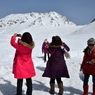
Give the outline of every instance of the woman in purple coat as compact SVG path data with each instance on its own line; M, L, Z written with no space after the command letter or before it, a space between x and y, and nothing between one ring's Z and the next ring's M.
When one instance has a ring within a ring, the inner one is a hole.
M61 38L58 36L53 36L52 38L52 42L50 44L48 48L48 52L52 55L51 56L48 61L47 64L46 68L42 76L45 77L49 77L50 79L50 94L54 94L55 92L55 81L56 79L59 88L59 92L58 95L62 95L63 93L63 83L61 79L61 77L64 77L69 78L68 70L66 65L64 57L65 50L65 48L68 52L70 49L66 44L62 42Z

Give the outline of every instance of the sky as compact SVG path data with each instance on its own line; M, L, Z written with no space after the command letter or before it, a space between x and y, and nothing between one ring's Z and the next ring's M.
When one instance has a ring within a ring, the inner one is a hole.
M6 16L12 14L17 14L26 13L37 12L39 13L50 12L54 11L60 14L65 16L72 21L77 24L83 25L84 24L89 24L95 17L95 0L0 0L0 19L1 19Z

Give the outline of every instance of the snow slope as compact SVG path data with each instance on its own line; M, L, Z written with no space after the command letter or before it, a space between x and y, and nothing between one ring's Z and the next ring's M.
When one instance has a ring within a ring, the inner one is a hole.
M35 47L33 51L33 59L36 70L37 75L33 78L33 95L49 95L49 78L43 78L42 75L44 71L46 65L47 64L43 62L43 55L41 51L41 46L45 38L49 38L48 39L51 43L51 40L52 36L57 35L58 35L61 37L64 42L68 44L71 50L70 52L71 56L71 59L66 59L68 70L69 68L70 78L71 79L62 78L64 86L64 95L81 95L82 93L82 82L79 78L79 73L80 65L82 61L83 54L83 50L86 46L86 41L90 38L94 37L95 33L95 22L91 23L92 24L82 26L78 26L74 24L73 25L69 24L63 24L59 26L55 26L56 21L54 21L54 26L50 27L50 22L48 26L45 23L43 26L39 26L39 22L37 25L30 25L32 21L29 21L28 19L28 21L22 24L18 23L12 25L6 24L5 24L6 26L1 27L0 30L0 45L1 49L0 54L0 95L15 95L16 93L16 79L14 79L12 72L12 61L14 56L15 50L10 44L10 40L11 36L15 33L21 33L21 34L27 31L29 31L32 35L35 42ZM89 86L90 84L89 95L91 95L92 87L92 83L90 78ZM26 88L25 81L24 79L23 90L23 95L25 95ZM6 22L9 19L7 18L2 18L4 19L2 20ZM56 83L56 93L58 92L58 88ZM43 22L47 21L49 20L44 19ZM62 23L62 20L59 20L59 23ZM15 15L12 17L15 18ZM21 18L23 15L22 13ZM26 18L29 19L29 17ZM49 13L44 13L47 14ZM28 14L23 14L26 15ZM43 17L42 15L41 18ZM53 14L52 12L51 14ZM15 22L15 19L14 20Z

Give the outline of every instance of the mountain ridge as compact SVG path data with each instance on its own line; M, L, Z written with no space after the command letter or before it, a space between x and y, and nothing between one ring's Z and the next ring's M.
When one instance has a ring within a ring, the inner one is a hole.
M32 13L18 14L11 14L1 19L0 20L0 28L3 27L10 26L16 24L23 24L29 22L30 22L30 25L28 26L47 26L45 27L49 26L54 27L65 25L77 25L75 23L71 21L65 16L63 16L56 12L43 13L39 13L33 12Z

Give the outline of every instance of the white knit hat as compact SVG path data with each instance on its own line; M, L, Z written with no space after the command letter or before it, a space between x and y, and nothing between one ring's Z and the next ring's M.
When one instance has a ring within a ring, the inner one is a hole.
M90 38L87 42L88 46L90 44L95 44L95 39L94 38Z

